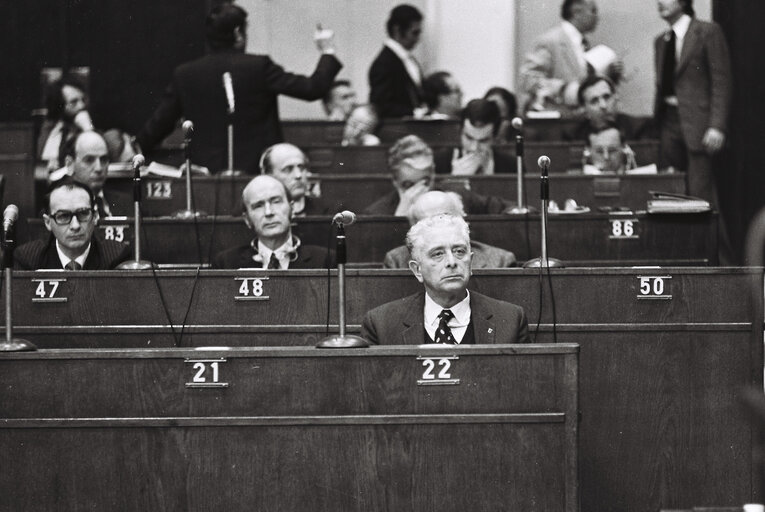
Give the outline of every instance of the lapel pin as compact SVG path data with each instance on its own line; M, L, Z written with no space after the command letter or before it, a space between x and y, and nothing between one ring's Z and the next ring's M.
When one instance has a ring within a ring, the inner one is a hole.
M493 331L493 328L488 328L488 331L487 331L490 335Z

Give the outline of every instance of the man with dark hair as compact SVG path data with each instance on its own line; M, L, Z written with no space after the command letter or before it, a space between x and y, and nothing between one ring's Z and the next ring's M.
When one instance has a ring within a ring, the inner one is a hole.
M216 255L212 264L213 268L229 269L244 268L284 269L293 268L327 268L333 264L333 254L318 246L302 245L300 239L291 234L292 204L288 189L283 183L272 176L263 175L254 177L242 191L243 219L246 224L255 234L255 238L247 244L226 250Z
M46 95L47 119L41 130L38 147L40 147L40 159L46 162L48 173L64 166L64 158L63 149L68 141L82 131L94 130L94 126L87 108L88 104L87 97L84 87L78 82L71 78L64 78L51 84Z
M459 117L462 107L462 89L450 73L441 71L430 74L423 82L423 88L424 100L428 108L428 117L432 119L453 119Z
M292 204L292 216L319 215L330 215L334 208L318 197L312 197L308 194L309 190L309 162L307 157L298 147L288 143L280 143L267 148L264 152L261 159L261 172L273 176L283 183L289 192Z
M423 16L417 8L406 4L395 6L391 13L386 25L388 36L383 48L371 65L368 75L370 88L369 102L374 104L380 117L385 118L411 116L415 114L415 109L420 109L423 103L422 90L422 72L418 63L411 53L421 37Z
M565 0L561 7L561 23L543 34L535 41L533 50L527 55L520 69L520 89L526 96L523 101L524 110L535 110L542 109L557 110L566 115L570 115L577 106L577 91L580 82L592 72L592 67L588 65L585 54L590 45L585 35L595 30L598 22L598 11L594 0ZM618 62L610 65L608 73L618 77L622 71L622 64Z
M117 242L99 239L94 233L99 217L95 207L95 200L92 190L86 185L68 178L52 183L45 197L45 211L43 218L46 227L50 234L47 240L36 240L19 246L15 252L15 268L26 270L49 269L90 270L102 270L113 269L120 263L129 259L131 255L130 246Z
M514 155L508 150L499 150L494 146L502 122L498 108L495 102L484 99L474 99L468 103L461 113L461 147L453 149L445 148L435 153L436 172L440 174L469 175L489 175L497 173L507 173L515 171Z
M159 106L138 135L138 142L144 151L150 150L174 129L179 118L183 117L194 122L195 133L190 148L192 162L207 167L214 173L227 168L227 125L230 118L234 128L234 167L250 174L257 174L259 157L265 148L283 140L279 118L277 97L281 94L306 100L320 99L327 93L342 65L335 57L331 30L319 30L315 36L316 44L322 55L313 74L309 77L286 72L268 56L245 54L247 14L241 7L230 3L225 3L213 8L207 20L207 39L212 52L206 56L180 66L174 70L172 79ZM234 114L228 115L229 103L223 81L223 73L230 73L233 92Z
M645 138L651 138L652 123L650 119L641 119L622 113L618 111L618 100L615 84L607 77L599 75L590 75L580 84L577 94L578 103L583 109L585 118L572 129L563 131L562 140L579 141L587 138L588 133L597 130L601 130L608 126L613 125L622 133L627 140L637 140Z
M669 24L669 31L655 39L655 58L657 82L655 114L660 131L661 148L660 157L660 168L670 167L687 172L687 193L708 200L715 209L718 205L713 168L713 158L725 145L732 90L729 53L723 32L717 24L697 20L693 15L692 0L658 0L659 15Z
M482 344L529 343L528 324L524 310L519 306L485 296L477 292L466 290L471 273L472 253L468 226L462 217L449 215L436 215L420 221L409 230L406 241L412 258L408 266L416 278L424 286L424 290L414 295L385 304L366 313L362 323L361 336L373 344L418 345L431 343L448 344Z
M351 81L342 79L333 82L332 87L322 100L324 110L327 115L327 119L331 121L346 121L356 104L356 94L351 85Z
M585 174L592 173L613 173L620 174L635 167L635 156L631 149L625 142L624 135L615 125L611 124L598 129L594 129L587 135L585 152L589 157L589 162L585 165L583 170Z
M449 190L456 192L461 196L466 214L500 214L510 205L501 199L496 197L478 195L458 184L441 184L435 188L435 167L432 149L421 139L414 135L408 135L395 142L388 151L388 167L390 171L394 190L385 195L365 209L363 213L370 215L387 215L406 216L416 199L422 194L432 189Z

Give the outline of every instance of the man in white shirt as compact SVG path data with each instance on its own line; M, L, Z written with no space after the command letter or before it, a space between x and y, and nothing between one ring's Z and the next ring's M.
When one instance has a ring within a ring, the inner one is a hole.
M222 252L215 256L212 264L213 268L252 268L275 269L302 268L326 268L333 265L333 254L322 247L301 244L300 239L291 233L292 203L288 190L282 182L272 176L262 175L252 179L243 190L242 197L244 222L253 232L255 236L249 243Z
M436 215L420 221L411 228L407 235L407 245L412 256L409 267L417 280L424 285L424 291L380 306L368 312L362 323L362 337L374 344L392 344L417 345L429 343L458 344L525 343L529 341L527 320L524 311L520 306L490 298L474 291L468 291L467 286L471 273L472 253L467 223L461 217L449 215Z
M584 54L590 47L586 35L596 28L598 21L598 11L594 0L565 0L561 7L561 23L543 34L535 41L533 49L525 58L520 70L520 86L524 110L558 110L563 115L570 115L577 106L577 94L579 83L591 73ZM616 69L621 70L621 64L617 64Z
M383 48L370 67L368 76L370 88L369 102L375 105L380 118L394 118L424 114L422 86L423 77L421 68L411 52L418 43L421 35L423 16L418 9L410 5L404 4L395 7L391 12L386 25L388 36Z

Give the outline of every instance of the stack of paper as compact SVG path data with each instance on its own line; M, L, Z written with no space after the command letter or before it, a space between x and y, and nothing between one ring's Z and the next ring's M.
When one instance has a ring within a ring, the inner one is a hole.
M659 192L651 191L652 198L647 201L647 209L648 213L691 213L706 212L712 210L708 201L696 197L664 192Z

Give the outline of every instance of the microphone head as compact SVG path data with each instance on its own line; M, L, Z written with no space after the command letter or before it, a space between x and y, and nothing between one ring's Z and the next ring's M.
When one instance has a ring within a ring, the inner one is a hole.
M13 204L9 204L4 211L3 217L4 221L14 222L18 219L19 211L18 207Z
M356 215L353 211L345 210L334 215L333 219L333 223L341 224L345 225L349 225L353 224L356 220Z
M550 164L550 158L544 155L543 155L539 157L538 162L537 161L538 165L541 169L548 169Z
M133 157L132 161L132 165L134 169L135 169L139 168L145 164L145 157L141 154L137 154Z
M517 131L521 131L523 128L523 120L519 117L514 117L511 122L512 127Z
M192 121L190 120L185 120L182 124L182 128L185 136L188 137L194 130L194 125Z

